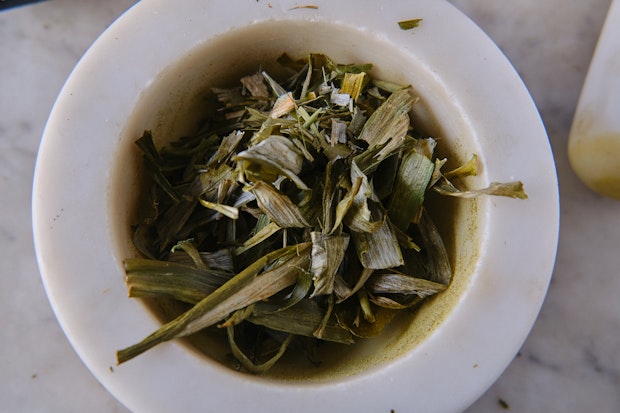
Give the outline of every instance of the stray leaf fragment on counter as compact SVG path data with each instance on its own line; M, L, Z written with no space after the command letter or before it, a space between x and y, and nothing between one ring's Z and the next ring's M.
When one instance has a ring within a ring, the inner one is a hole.
M407 20L399 21L398 23L399 27L403 30L410 30L419 26L419 25L423 19L419 18Z
M403 310L413 311L420 303L448 289L454 275L448 252L425 201L430 193L462 198L490 195L526 198L521 182L493 183L484 189L459 189L464 178L478 173L475 154L468 162L446 173L441 170L447 160L435 156L436 140L420 135L409 117L418 100L411 87L371 78L371 64L339 64L323 54L312 54L298 61L284 54L278 61L290 75L278 80L261 70L241 78L237 86L212 89L218 110L207 118L199 132L157 150L151 131L146 131L138 141L151 182L148 217L134 228L134 244L143 256L124 260L129 297L174 300L187 308L146 338L117 352L118 363L126 362L158 344L205 330L225 330L231 353L244 370L258 375L270 369L286 352L299 350L320 340L349 345L356 340L376 336ZM404 31L417 26L421 19L399 22Z
M289 9L289 10L302 9L315 9L315 10L319 8L318 6L314 5L305 5L301 6L296 6Z

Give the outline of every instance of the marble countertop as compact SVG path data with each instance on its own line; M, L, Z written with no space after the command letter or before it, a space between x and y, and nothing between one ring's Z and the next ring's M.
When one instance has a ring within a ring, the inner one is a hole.
M499 379L467 412L579 412L620 413L620 273L620 202L601 197L588 190L574 175L568 163L566 146L572 118L582 85L610 0L524 0L509 2L497 0L450 0L453 4L471 18L493 39L509 58L529 89L542 115L555 154L561 194L561 231L556 265L549 291L537 322L518 355ZM0 323L0 412L124 412L128 411L98 383L72 349L55 319L42 286L33 248L30 213L31 187L37 150L46 120L55 98L74 65L90 44L117 17L136 0L55 0L0 12Z

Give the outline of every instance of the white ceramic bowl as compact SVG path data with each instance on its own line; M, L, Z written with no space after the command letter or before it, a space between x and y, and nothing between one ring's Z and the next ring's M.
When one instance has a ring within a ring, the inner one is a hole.
M77 353L106 388L131 410L148 412L191 411L261 412L312 411L402 412L407 411L457 412L467 407L500 375L525 340L542 304L552 272L558 236L558 192L553 159L543 125L526 88L502 53L477 27L447 2L435 0L379 1L373 0L313 1L310 8L291 0L233 2L221 0L143 0L114 23L94 44L75 69L58 98L45 131L37 163L33 199L34 237L44 284L59 321ZM489 198L454 203L445 226L456 272L452 287L424 307L412 323L398 326L384 336L336 353L317 369L280 370L263 378L236 372L176 341L165 343L123 365L115 366L115 351L142 339L162 322L139 300L127 298L122 259L133 253L128 235L139 188L138 159L133 142L146 129L153 129L157 136L179 137L193 125L195 107L205 87L274 59L283 51L296 55L322 51L339 62L374 63L374 77L411 84L423 102L412 114L416 122L441 140L442 151L461 161L477 153L484 168L481 174L468 182L476 188L494 181L523 180L529 200ZM397 21L422 17L420 26L412 30L400 30Z

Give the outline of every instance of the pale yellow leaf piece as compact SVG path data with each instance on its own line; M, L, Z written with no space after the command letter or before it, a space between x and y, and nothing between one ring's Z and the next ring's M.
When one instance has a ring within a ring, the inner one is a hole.
M339 93L351 95L350 96L355 103L360 95L363 89L368 82L368 78L365 72L359 73L345 73L341 88Z
M456 178L460 178L468 176L476 176L478 172L478 157L474 153L468 162L450 171L444 173L443 175L446 179L450 180Z
M269 117L276 119L288 114L296 109L297 105L291 93L290 92L279 96L274 105L270 113Z
M523 183L521 181L507 182L503 183L495 182L490 183L488 187L480 189L466 190L460 190L453 185L449 181L445 180L436 184L433 188L434 190L443 195L465 198L473 198L482 195L488 195L501 196L520 199L527 199L528 197L525 192Z
M220 204L204 200L205 199L199 199L200 204L205 207L220 213L225 216L234 220L238 219L239 215L239 209L235 207L223 204Z

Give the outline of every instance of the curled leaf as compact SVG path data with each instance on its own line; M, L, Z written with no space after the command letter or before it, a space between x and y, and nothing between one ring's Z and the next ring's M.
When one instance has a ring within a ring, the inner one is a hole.
M454 169L443 174L446 179L449 180L456 178L460 178L468 176L473 176L477 175L478 171L478 159L477 155L473 154L469 161L462 165Z
M356 232L352 232L351 236L359 259L363 266L370 269L382 269L402 266L404 262L398 240L388 220L385 220L378 230L372 233Z
M278 98L275 103L269 115L272 118L278 118L290 113L296 109L297 105L291 93L285 93Z
M410 123L410 119L408 113L414 104L414 100L408 90L398 90L391 95L370 117L365 124L358 138L368 143L370 149L386 144L390 140L401 141L406 136Z
M301 189L309 189L297 175L301 170L303 163L303 156L299 151L291 140L279 135L273 135L242 152L238 153L233 159L238 162L243 161L243 169L248 170L254 166L259 168L251 172L259 177L268 176L266 177L281 175L288 177Z
M311 233L312 245L312 251L311 272L313 275L314 291L310 297L327 294L331 294L333 291L336 274L344 258L349 242L349 235L345 234L337 235L326 235L320 232L315 231Z
M436 184L433 189L442 195L465 198L472 198L484 195L488 195L501 196L520 199L527 199L528 197L525 192L523 183L519 181L502 183L493 182L486 188L471 190L459 190L449 182L445 180Z
M283 355L294 336L290 335L283 341L277 353L267 360L259 364L255 363L246 356L236 343L234 336L234 327L232 326L227 327L227 336L233 355L242 365L245 369L252 373L258 374L263 373L271 368Z
M239 209L235 207L227 205L215 203L213 202L207 201L203 199L199 199L200 204L206 208L213 210L222 214L229 218L234 219L238 219L239 215Z
M272 221L282 228L294 227L301 228L309 226L300 209L284 194L279 191L271 185L262 181L258 181L249 189L255 196L259 206L264 213L269 216Z

